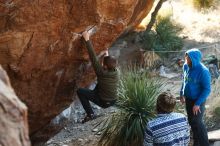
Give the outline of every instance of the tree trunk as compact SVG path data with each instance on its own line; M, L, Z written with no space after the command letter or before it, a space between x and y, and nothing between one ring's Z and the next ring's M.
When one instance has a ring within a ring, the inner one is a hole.
M156 17L159 11L162 6L162 4L166 1L168 0L159 0L159 1L156 7L155 8L154 12L151 14L151 19L148 25L147 26L147 27L145 32L148 33L149 33L149 32L152 28L156 20Z

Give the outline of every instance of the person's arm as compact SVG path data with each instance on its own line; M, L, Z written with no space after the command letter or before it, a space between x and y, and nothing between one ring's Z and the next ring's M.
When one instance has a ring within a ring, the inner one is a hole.
M86 47L88 51L89 56L92 63L94 69L97 75L101 74L103 73L103 69L97 58L97 57L92 44L90 40L89 39L89 33L86 31L82 33L84 39L86 43Z
M184 64L183 66L183 70L182 83L180 91L180 100L182 104L185 102L185 98L183 94L184 86L185 79L184 78L185 72L186 72L188 67L187 64Z
M181 87L180 94L180 101L183 105L185 102L185 96L183 94L183 88L184 84L183 82Z
M147 125L147 128L145 130L144 142L144 146L153 146L153 134L149 127Z
M104 50L106 51L102 51L97 57L100 63L104 62L103 61L103 58L106 56L108 56L108 50ZM88 62L90 63L86 65L89 67L91 66L91 62Z
M208 70L204 70L206 71L203 71L202 75L200 80L201 80L202 91L200 95L196 101L195 104L196 106L200 106L207 98L209 95L211 91L211 76Z
M184 79L181 80L183 80L180 91L180 97L183 97L183 91L184 83Z

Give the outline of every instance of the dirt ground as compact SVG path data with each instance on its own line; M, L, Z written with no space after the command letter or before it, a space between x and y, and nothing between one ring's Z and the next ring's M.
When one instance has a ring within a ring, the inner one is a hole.
M173 20L180 24L184 27L183 31L181 35L185 37L184 47L183 50L188 49L194 47L200 48L204 55L216 54L220 59L220 14L220 9L217 8L206 12L200 13L195 10L190 6L183 0L175 0L170 3L169 0L164 6L172 9L173 15ZM109 108L104 110L96 107L95 111L99 113L100 117L92 121L88 122L84 124L79 123L79 119L83 117L78 115L78 119L75 120L70 118L67 125L56 135L47 142L44 146L96 146L98 140L100 136L97 132L98 128L94 126L105 118L109 118L107 117L116 110L114 107ZM120 41L113 46L112 50L120 59L121 63L127 62L136 56L135 52L137 53L140 47L129 41L125 40L126 41ZM181 76L179 70L177 73L170 69L169 73L175 73L178 75L173 79L163 78L166 82L165 90L170 90L177 98L181 84ZM208 113L212 116L212 110L214 106L220 105L220 94L218 90L220 87L220 79L214 84L212 86L213 90L211 95L207 103ZM114 49L118 44L122 49L118 51ZM83 111L83 109L80 109L80 105L77 105L78 109L77 110ZM177 56L181 54L175 54ZM173 60L171 58L170 62ZM166 66L169 68L171 66ZM81 114L83 112L78 112Z

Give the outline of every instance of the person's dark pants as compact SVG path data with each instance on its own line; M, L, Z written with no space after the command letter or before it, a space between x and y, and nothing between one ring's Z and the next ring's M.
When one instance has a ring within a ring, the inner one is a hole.
M200 105L201 114L199 111L196 116L195 114L194 116L193 111L193 107L195 103L194 101L187 99L186 100L186 109L188 117L188 120L192 130L193 134L193 138L194 142L193 146L209 146L209 144L207 132L206 128L203 121L203 117L205 109L205 104Z
M77 90L77 94L85 111L86 111L87 115L91 115L94 114L94 113L91 106L89 102L90 101L103 108L107 108L113 105L114 105L115 101L116 100L112 101L107 101L103 100L100 98L96 89L94 90L92 90L84 88L80 88Z

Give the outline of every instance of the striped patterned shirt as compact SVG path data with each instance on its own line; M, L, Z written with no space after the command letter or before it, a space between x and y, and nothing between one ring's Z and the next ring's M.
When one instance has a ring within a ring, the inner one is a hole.
M184 114L178 113L171 113L169 114L158 114L158 116L154 119L151 121L149 121L146 127L144 141L144 146L188 146L190 139L190 130L187 119Z

